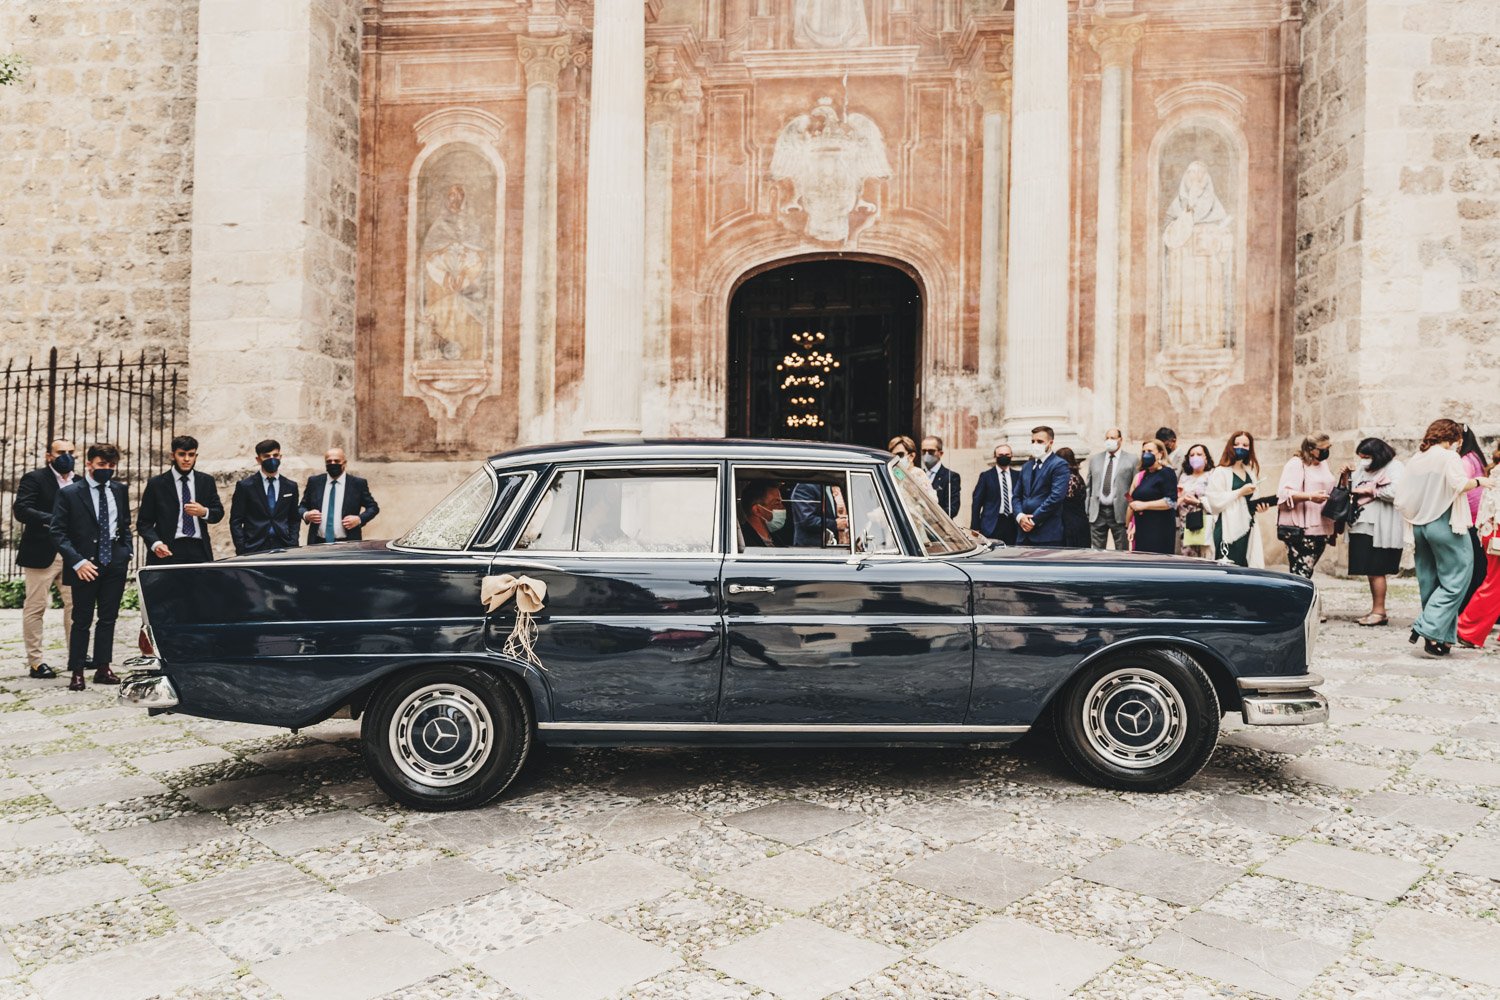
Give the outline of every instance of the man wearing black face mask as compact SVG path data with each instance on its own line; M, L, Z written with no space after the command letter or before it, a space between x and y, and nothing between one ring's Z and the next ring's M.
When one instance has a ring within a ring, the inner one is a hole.
M13 516L24 525L15 562L24 569L25 595L23 615L23 636L29 676L36 679L52 679L58 675L43 659L43 636L44 614L49 605L52 585L61 583L64 564L50 533L51 515L59 491L79 478L74 472L75 446L68 439L56 439L49 444L43 467L28 472L20 478L13 507ZM72 590L66 586L59 586L63 605L64 636L70 635L72 620Z
M236 555L242 555L299 546L297 524L298 484L278 474L281 461L281 447L276 440L265 439L255 445L256 459L261 470L237 482L231 503L230 528Z
M309 479L304 497L299 509L302 520L309 525L307 539L308 545L361 539L363 527L378 515L379 507L369 490L366 479L346 473L347 459L342 448L331 448L324 454L326 474L314 475Z
M995 465L981 473L971 497L971 532L979 536L1001 541L1008 545L1015 545L1018 532L1017 522L1019 475L1012 467L1013 453L1009 444L999 444L994 451Z
M225 513L212 477L195 470L198 448L197 439L182 434L171 441L173 468L149 480L143 493L137 519L137 531L147 545L147 565L200 563L214 560L207 526L221 521Z
M75 611L69 642L70 691L85 690L84 674L91 627L97 611L93 660L95 684L119 684L119 679L110 668L116 622L132 551L128 490L113 478L120 451L112 444L95 443L87 449L87 480L78 480L61 489L54 505L50 528L53 539L64 560L63 583L72 588Z

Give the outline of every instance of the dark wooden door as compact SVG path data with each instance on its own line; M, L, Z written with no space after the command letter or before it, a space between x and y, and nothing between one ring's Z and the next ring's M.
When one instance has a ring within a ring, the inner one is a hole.
M728 435L740 437L799 439L884 447L890 436L913 433L916 426L917 347L920 337L921 293L914 279L896 267L867 261L819 260L789 264L754 276L738 289L730 305Z

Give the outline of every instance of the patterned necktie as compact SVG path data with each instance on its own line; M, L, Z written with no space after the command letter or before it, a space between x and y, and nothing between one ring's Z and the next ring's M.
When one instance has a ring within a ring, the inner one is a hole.
M1112 499L1113 493L1113 478L1116 456L1112 452L1107 459L1104 481L1101 493L1101 499L1108 501Z
M336 502L337 480L330 478L329 483L329 495L327 503L327 513L324 519L324 534L326 542L335 542L335 529L338 507Z
M182 534L187 537L194 537L196 533L195 519L186 512L185 507L188 503L192 502L188 476L184 474L181 478L181 495L184 508L182 515Z
M1008 515L1012 513L1011 508L1011 496L1009 474L1008 470L1000 469L996 471L1000 480L1001 490L1000 513L1003 515Z
M98 565L102 568L108 566L111 560L112 552L112 534L108 506L108 501L105 484L98 485L98 535L99 539L98 552Z

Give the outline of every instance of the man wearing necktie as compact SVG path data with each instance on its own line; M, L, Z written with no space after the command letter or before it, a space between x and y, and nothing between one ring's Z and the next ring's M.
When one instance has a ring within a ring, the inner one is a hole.
M299 511L304 522L309 525L306 542L310 545L361 539L363 527L378 515L379 507L370 492L366 479L347 473L347 458L342 448L330 448L324 455L326 473L310 477Z
M119 450L113 444L97 443L87 450L86 478L60 489L52 514L50 530L64 561L63 583L72 588L74 610L69 645L70 690L85 690L84 677L91 627L94 633L94 682L99 685L120 683L110 666L119 607L124 592L132 549L128 492L113 476L119 460Z
M1103 550L1109 539L1113 537L1115 550L1127 549L1126 511L1130 489L1138 462L1125 460L1119 453L1122 440L1122 431L1116 427L1107 431L1104 448L1090 457L1088 464L1089 476L1087 499L1087 514L1090 524L1091 548Z
M232 498L229 517L231 534L236 556L294 547L300 545L296 523L298 504L298 483L278 474L281 461L281 446L274 439L265 439L255 445L256 459L261 470L237 482Z
M971 532L977 536L998 540L1007 545L1014 545L1017 540L1018 528L1016 519L1019 479L1018 472L1012 468L1013 451L1008 444L1001 443L993 450L994 465L980 475L971 499Z
M172 469L148 480L137 516L136 530L147 544L147 565L200 563L214 560L208 532L208 525L220 522L226 515L213 478L195 470L199 442L191 436L183 435L172 439Z

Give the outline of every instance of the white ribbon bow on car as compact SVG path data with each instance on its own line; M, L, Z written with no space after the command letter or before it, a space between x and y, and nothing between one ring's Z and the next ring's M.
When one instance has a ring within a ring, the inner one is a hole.
M533 618L534 614L543 609L547 588L545 582L523 575L504 574L497 576L487 576L482 579L481 600L488 614L501 609L514 596L516 604L516 621L501 651L505 655L524 660L540 668L541 664L534 652L533 646L537 630Z

